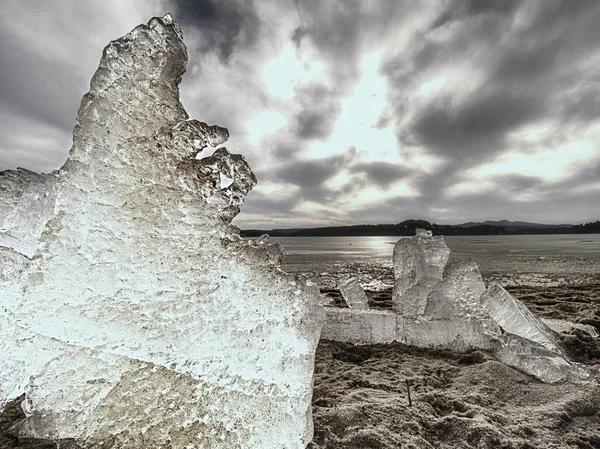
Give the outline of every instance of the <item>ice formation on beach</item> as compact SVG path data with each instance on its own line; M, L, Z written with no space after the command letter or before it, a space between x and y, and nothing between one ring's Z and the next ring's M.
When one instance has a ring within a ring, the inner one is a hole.
M312 438L311 399L315 351L322 323L319 291L314 284L282 271L283 249L264 240L243 241L230 222L257 181L244 158L220 147L210 157L196 158L206 146L219 146L228 139L228 130L189 119L180 102L178 87L186 67L187 54L178 25L168 16L152 20L108 45L78 111L70 156L58 174L43 176L22 172L1 174L0 206L14 215L4 216L0 270L0 405L26 391L23 407L28 417L18 430L22 436L56 439L72 438L84 446L120 448L170 447L257 448L305 448ZM18 235L5 227L27 225Z
M525 305L515 298L497 283L492 283L486 291L481 296L479 300L485 311L507 332L534 342L550 350L558 352L564 351L556 334L530 311Z
M40 237L53 212L56 195L56 172L48 175L42 175L23 169L0 172L0 247L11 248L28 257L33 256L37 248Z
M395 281L392 310L326 308L326 322L323 332L324 338L362 344L399 342L415 346L463 351L481 349L492 351L501 361L547 382L571 380L583 380L589 377L589 373L572 362L555 333L515 298L498 285L492 284L487 290L476 263L456 259L450 262L450 251L441 236L433 236L430 232L418 230L415 237L401 239L396 243L393 255Z
M393 255L395 281L393 295L394 310L404 316L416 317L423 314L427 303L428 296L435 285L442 280L445 267L448 261L450 251L442 237L433 237L430 231L418 230L416 237L412 239L401 239L395 244Z
M559 333L566 332L570 332L576 329L584 332L594 338L600 338L600 334L597 329L593 326L586 324L576 323L564 320L546 318L542 318L541 321L548 327L553 331Z
M353 277L345 280L340 284L340 290L345 301L349 308L354 309L368 309L368 299L364 291L357 278Z

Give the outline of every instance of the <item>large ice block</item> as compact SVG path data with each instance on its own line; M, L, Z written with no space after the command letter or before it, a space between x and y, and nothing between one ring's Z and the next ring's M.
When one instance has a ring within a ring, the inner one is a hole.
M318 288L301 276L287 274L280 269L283 253L280 246L249 242L239 237L230 224L257 180L243 157L220 147L209 157L196 158L205 145L220 145L228 138L228 130L189 119L179 100L179 86L188 58L179 27L169 15L151 20L108 45L79 108L69 158L55 179L56 200L32 260L6 248L0 252L0 352L3 358L0 373L0 408L7 396L19 394L26 380L24 407L27 417L20 430L23 436L57 439L72 438L85 447L138 448L160 447L263 448L305 448L312 438L311 402L314 358L323 316ZM27 175L30 192L44 192L46 180ZM48 200L40 197L35 207L46 214Z

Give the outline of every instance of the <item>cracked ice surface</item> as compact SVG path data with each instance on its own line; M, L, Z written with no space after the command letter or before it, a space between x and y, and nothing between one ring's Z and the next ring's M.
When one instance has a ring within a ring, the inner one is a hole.
M22 169L0 172L0 247L11 248L28 257L32 257L36 251L41 234L53 213L55 199L56 173L42 175Z
M312 436L311 402L314 355L322 322L319 289L302 277L286 274L279 268L284 257L280 245L242 240L230 224L257 180L243 157L219 147L210 158L195 159L205 146L219 146L228 139L228 130L189 119L179 100L178 88L188 58L179 27L168 17L154 19L108 45L78 111L72 150L55 181L56 200L33 260L11 250L0 251L0 349L6 362L0 370L0 403L19 394L30 375L24 408L29 419L20 427L23 435L54 439L73 438L85 445L104 443L109 447L305 448Z
M354 309L369 309L368 299L364 291L357 278L353 277L345 280L340 284L340 290L343 296L343 297L349 308Z
M506 331L513 334L537 343L552 351L564 353L560 341L553 331L538 318L521 302L515 298L502 287L499 284L493 283L480 298L480 302L489 315Z
M428 297L434 287L442 280L445 268L449 258L450 252L442 236L432 236L430 231L418 230L416 237L400 239L394 247L393 258L395 282L393 293L393 306L395 311L405 317L415 318L424 315Z

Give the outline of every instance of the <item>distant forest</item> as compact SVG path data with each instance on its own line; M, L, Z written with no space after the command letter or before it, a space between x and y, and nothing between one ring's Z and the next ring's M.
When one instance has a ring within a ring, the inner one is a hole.
M434 235L510 235L533 234L579 234L600 233L600 221L593 222L577 225L563 225L559 226L510 228L497 225L484 224L468 225L440 225L423 220L416 220L412 219L395 224L361 225L313 228L297 229L284 229L262 230L250 229L241 231L242 237L256 237L266 233L273 237L330 236L409 236L414 235L417 228L432 230Z

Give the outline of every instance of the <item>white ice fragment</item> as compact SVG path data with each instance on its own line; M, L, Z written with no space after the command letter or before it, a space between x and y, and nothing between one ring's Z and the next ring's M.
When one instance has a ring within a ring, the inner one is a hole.
M437 284L428 297L425 312L426 316L433 319L446 319L459 318L489 320L490 318L481 305L479 299L486 289L482 276L477 265L472 262L458 260L450 262L445 268L443 280Z
M52 217L54 213L54 206L56 195L56 184L57 178L56 173L45 175L38 174L24 169L0 172L0 246L11 248L28 257L33 257L38 246L39 239L47 223Z
M417 236L424 237L431 237L433 236L433 232L431 230L427 230L419 228L418 227L415 231L415 235Z
M270 238L271 237L267 234L263 234L258 237L252 240L257 245L263 245L269 242Z
M520 301L507 292L503 287L496 283L492 283L481 297L480 301L483 307L490 316L507 332L532 341L548 349L556 352L560 354L565 354L561 344L555 333L538 318Z
M546 383L552 383L568 381L582 381L590 379L590 373L583 367L568 361L562 354L548 349L525 338L512 334L504 334L497 342L494 352L495 355L501 362L525 372L537 378Z
M557 319L541 318L541 321L549 327L552 331L559 333L565 332L566 333L570 332L576 329L585 332L591 336L591 337L598 338L600 337L598 330L593 326L587 324L577 323L572 322L564 320Z
M227 176L222 173L220 173L220 187L221 189L225 189L229 187L234 182L233 178L231 178Z
M353 277L341 282L340 286L340 290L345 301L349 308L354 309L369 309L368 299L364 291L357 278Z
M228 130L189 119L179 100L178 87L188 58L177 26L156 18L111 45L117 52L105 54L78 111L72 149L51 190L42 188L47 178L3 172L8 190L0 190L0 228L29 234L38 252L31 259L3 246L0 252L0 405L22 390L26 379L26 419L21 427L22 437L74 438L78 446L123 448L166 447L176 440L179 447L304 449L312 439L311 399L315 353L323 315L318 287L280 270L284 251L279 244L252 245L235 233L230 224L257 180L243 156L219 148L211 156L195 161L198 148L205 144L218 145L228 139ZM6 217L17 210L15 221Z
M393 295L393 307L396 312L406 317L418 317L424 314L428 297L438 282L442 281L444 271L450 255L450 251L441 235L434 237L425 231L418 233L415 237L403 238L396 243L393 253L394 274L395 280Z

